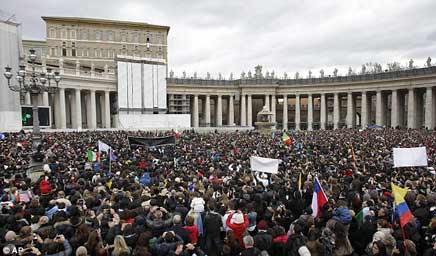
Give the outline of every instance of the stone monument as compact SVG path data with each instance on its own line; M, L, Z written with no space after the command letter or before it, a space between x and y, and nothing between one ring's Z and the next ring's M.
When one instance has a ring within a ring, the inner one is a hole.
M259 129L259 132L264 134L268 134L273 130L275 130L276 123L274 122L272 122L272 117L273 113L270 111L269 110L267 106L264 106L262 110L261 111L257 113L257 121L255 122L255 126L258 131Z

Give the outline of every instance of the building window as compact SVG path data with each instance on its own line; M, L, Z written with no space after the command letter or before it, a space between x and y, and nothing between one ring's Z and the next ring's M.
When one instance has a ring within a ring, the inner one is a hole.
M62 29L64 30L61 30L61 37L62 39L66 39L67 37L67 35L66 30Z
M85 30L83 30L81 35L81 39L84 40L88 40L88 32Z
M88 50L89 49L84 49L83 52L83 56L88 57L88 53L89 55Z
M109 31L107 35L108 39L108 41L113 41L113 32L111 31Z
M148 51L150 48L150 39L148 36L146 39L146 47Z
M139 34L134 34L133 37L133 41L134 43L138 43L139 42L138 35Z
M50 56L56 56L56 53L55 48L50 48Z
M100 31L96 31L96 35L94 36L96 36L96 40L101 40L101 32Z
M72 45L71 56L76 57L76 47L75 42L72 42Z
M76 31L75 30L71 30L70 32L71 36L71 39L76 39Z
M62 45L62 56L67 56L66 42L63 42Z
M50 28L50 33L49 34L50 38L56 38L56 32L54 28L52 28L51 30Z

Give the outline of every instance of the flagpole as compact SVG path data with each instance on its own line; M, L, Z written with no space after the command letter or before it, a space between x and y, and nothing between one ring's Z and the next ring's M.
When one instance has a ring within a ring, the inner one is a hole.
M109 160L109 175L111 172L111 156L112 150L111 152L112 148L109 148L109 156L108 154Z

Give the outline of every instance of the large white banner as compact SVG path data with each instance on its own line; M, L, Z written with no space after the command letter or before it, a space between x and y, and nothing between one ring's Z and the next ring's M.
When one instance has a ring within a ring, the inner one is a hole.
M278 171L279 159L264 158L260 157L252 156L250 159L251 170L253 171L257 171L271 173L276 174Z
M426 166L428 165L427 158L426 147L417 147L413 148L393 148L393 154L394 166L395 168L400 167Z

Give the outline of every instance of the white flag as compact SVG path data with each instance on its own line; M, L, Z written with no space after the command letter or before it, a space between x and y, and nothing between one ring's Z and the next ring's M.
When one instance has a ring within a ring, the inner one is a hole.
M413 148L393 148L393 154L394 166L395 168L400 167L424 166L428 165L427 153L426 152L426 147L417 147Z
M107 153L110 148L111 147L103 142L99 141L98 142L98 151L101 152L105 152Z
M274 174L278 172L279 159L264 158L260 157L252 156L250 159L251 170L254 171L258 171L263 172L272 173Z

